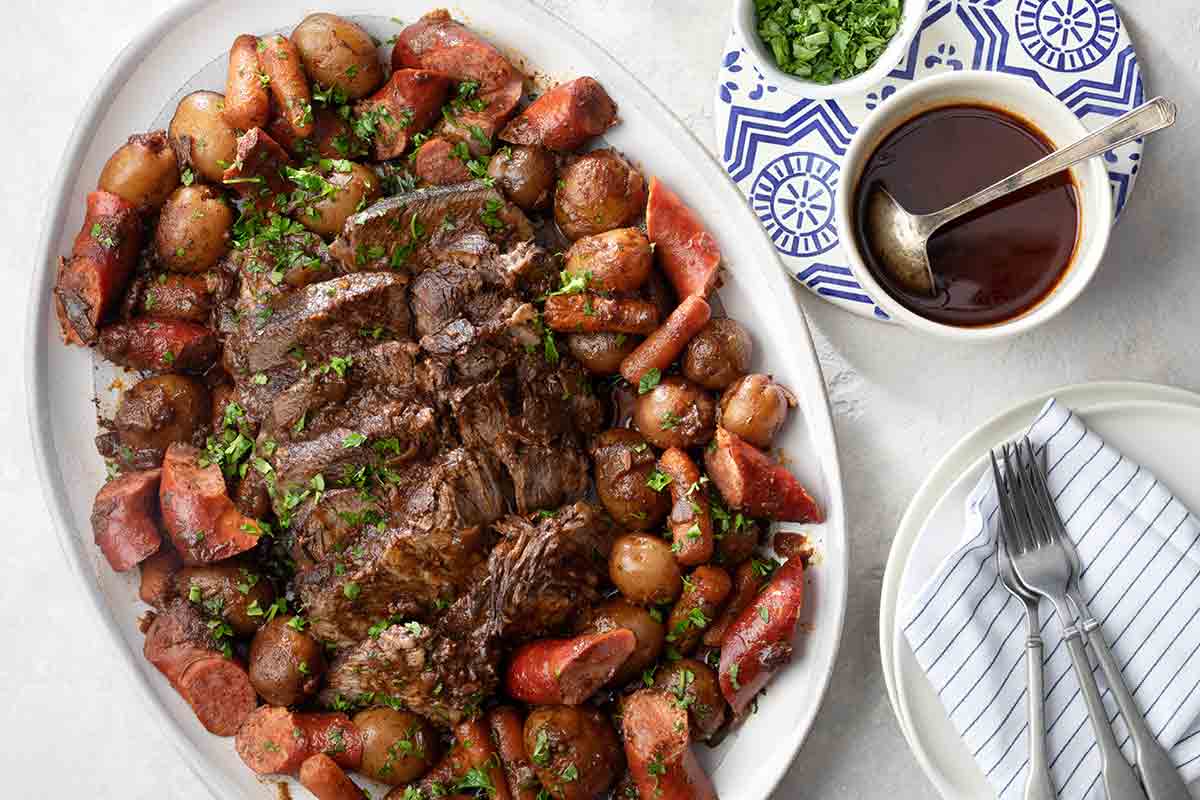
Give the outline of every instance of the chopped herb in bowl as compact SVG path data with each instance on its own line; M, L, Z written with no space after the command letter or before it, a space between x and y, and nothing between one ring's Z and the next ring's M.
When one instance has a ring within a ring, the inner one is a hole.
M779 70L816 83L827 84L852 78L868 70L876 61L900 27L904 0L755 0L758 34L771 52Z

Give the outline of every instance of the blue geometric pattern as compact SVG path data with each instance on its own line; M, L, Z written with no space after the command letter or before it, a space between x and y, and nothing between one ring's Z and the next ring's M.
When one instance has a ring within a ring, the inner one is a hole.
M963 69L998 71L1023 77L1060 98L1088 127L1096 127L1142 103L1145 97L1137 56L1112 0L930 0L920 31L905 56L883 82L860 95L833 100L799 99L767 81L735 33L729 38L717 82L716 127L725 168L746 196L792 275L820 297L860 314L887 320L887 316L854 279L838 239L832 212L841 160L853 136L868 114L908 83L932 74ZM1125 207L1138 174L1143 144L1140 139L1105 155L1118 217Z

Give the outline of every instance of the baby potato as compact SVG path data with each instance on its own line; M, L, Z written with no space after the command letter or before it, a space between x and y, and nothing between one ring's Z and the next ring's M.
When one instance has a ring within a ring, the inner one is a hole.
M299 703L316 690L327 667L322 644L302 629L303 625L297 618L280 616L273 619L258 629L251 644L248 667L250 681L259 695L272 705L287 706Z
M130 136L126 144L116 150L108 160L101 172L98 184L99 189L113 193L132 204L144 209L156 209L161 207L171 193L179 185L180 173L175 153L170 146L166 131L159 130L144 134Z
M645 181L640 172L613 149L603 149L590 152L575 160L561 171L554 204L556 222L563 234L572 240L636 224L644 210L647 198Z
M546 149L534 146L517 145L503 148L490 159L487 172L513 203L527 212L548 206L554 190L556 170L555 156Z
M615 291L631 291L640 287L646 280L652 268L652 254L650 243L645 234L636 228L622 228L581 238L572 245L566 254L565 271L575 275L590 275L588 285L592 290Z
M412 713L387 707L378 706L361 711L352 720L359 730L363 741L362 772L370 778L394 786L407 784L420 778L436 763L440 750L436 733L428 722Z
M664 379L647 393L640 395L635 402L633 419L637 430L653 444L662 449L673 447L685 449L706 444L712 437L715 431L716 404L710 393L683 378L669 377Z
M785 422L790 408L796 405L796 398L790 391L773 380L771 376L760 374L745 375L729 386L721 397L718 418L720 426L762 449L769 448L773 438Z
M352 100L360 99L370 94L383 83L383 71L372 37L357 24L336 15L327 13L315 13L306 17L294 30L290 38L300 53L305 70L310 79L327 87L338 87Z
M243 636L255 633L266 618L256 610L268 608L275 601L275 592L269 580L255 570L250 562L244 562L239 559L228 559L220 562L185 567L174 575L175 593L200 607L206 615L219 617L229 624L236 635Z
M659 525L670 509L670 495L648 484L656 471L656 457L643 436L631 429L615 428L604 432L595 438L589 450L595 465L595 481L598 495L605 508L619 525L632 530L651 530Z
M663 650L666 633L663 623L656 621L646 609L621 599L613 599L593 608L578 632L600 633L619 628L631 630L635 635L637 642L636 649L618 669L606 684L610 687L619 687L641 676L642 672L657 661Z
M709 321L701 331L689 342L681 365L684 376L707 389L722 390L748 371L753 351L752 340L744 327L731 318L717 318Z
M568 346L572 354L590 373L598 375L614 375L618 373L621 361L635 349L642 340L639 336L608 332L572 333L567 338Z
M220 183L227 167L235 161L237 148L237 132L226 122L222 113L224 106L224 95L210 91L198 91L185 96L180 102L169 126L168 135L177 153L202 176L213 183Z
M643 534L626 534L617 539L613 546L609 560L609 572L612 582L629 602L640 605L660 604L674 601L682 592L682 575L670 546L662 539L655 536Z
M298 218L310 230L322 236L330 238L340 233L347 218L381 196L380 178L369 168L360 164L352 164L349 172L333 171L326 179L334 188L331 194L320 199L298 212Z
M218 191L207 185L194 185L179 188L168 198L163 208L156 231L155 244L158 256L167 269L178 272L193 273L208 271L228 252L230 244L230 230L234 220L233 211Z

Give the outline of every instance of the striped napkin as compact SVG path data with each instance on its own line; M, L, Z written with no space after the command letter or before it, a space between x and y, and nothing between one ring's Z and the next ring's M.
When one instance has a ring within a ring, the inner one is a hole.
M1038 452L1045 448L1048 484L1084 567L1079 584L1148 722L1189 783L1200 776L1200 545L1200 523L1153 474L1109 447L1070 410L1051 399L1027 433ZM999 582L994 557L998 502L990 469L967 498L962 544L941 565L901 617L906 638L964 742L1001 800L1022 797L1028 761L1023 608ZM1048 602L1041 603L1048 752L1053 780L1063 800L1104 798L1098 752L1059 623ZM1118 742L1131 760L1134 749L1094 655L1092 665Z

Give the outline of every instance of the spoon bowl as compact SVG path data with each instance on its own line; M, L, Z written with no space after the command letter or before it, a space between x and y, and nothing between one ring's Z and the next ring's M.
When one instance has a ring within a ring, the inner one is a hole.
M968 197L938 211L919 215L910 213L883 187L873 187L866 204L866 228L875 254L894 279L914 293L933 295L935 282L927 250L928 240L937 230L951 222L1030 185L1128 142L1173 125L1177 116L1176 106L1166 98L1158 97L1126 113L1107 125L1046 156Z

